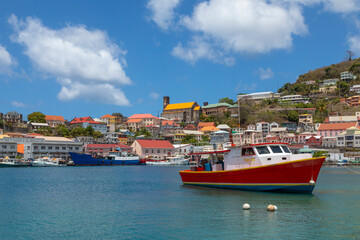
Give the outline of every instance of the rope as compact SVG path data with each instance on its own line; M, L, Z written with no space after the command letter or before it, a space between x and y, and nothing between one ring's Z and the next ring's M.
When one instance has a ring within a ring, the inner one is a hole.
M346 166L344 166L345 168L357 174L360 174L360 172L354 170Z

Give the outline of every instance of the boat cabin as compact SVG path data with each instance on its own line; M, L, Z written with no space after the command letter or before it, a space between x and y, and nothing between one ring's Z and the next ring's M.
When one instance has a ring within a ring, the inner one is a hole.
M254 144L247 146L233 146L228 150L210 152L202 153L193 153L194 157L192 160L197 160L199 169L202 170L202 166L206 171L212 171L231 170L248 168L269 165L282 163L282 162L298 160L306 158L310 158L313 156L310 154L292 154L288 147L286 143L265 143L263 144ZM200 161L198 156L203 154L207 154L210 156L207 161ZM193 166L192 168L193 172L195 169Z

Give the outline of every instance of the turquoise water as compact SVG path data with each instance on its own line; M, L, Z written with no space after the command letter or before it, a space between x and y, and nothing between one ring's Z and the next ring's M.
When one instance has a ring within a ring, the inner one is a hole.
M360 239L360 175L345 168L325 167L321 170L317 185L312 195L280 194L211 189L187 186L183 186L178 171L184 167L118 166L111 167L75 167L53 168L0 168L0 239L180 239ZM267 204L274 204L278 206L278 212L266 212ZM243 211L242 206L247 201L251 206L251 211ZM360 168L351 168L359 173Z

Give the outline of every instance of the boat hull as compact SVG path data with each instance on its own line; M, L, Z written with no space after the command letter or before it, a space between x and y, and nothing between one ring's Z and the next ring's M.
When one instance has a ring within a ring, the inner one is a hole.
M183 182L183 184L188 185L200 186L217 188L232 189L255 191L292 192L293 193L312 193L320 170L325 158L324 156L319 158L313 158L277 164L243 169L219 171L193 171L187 170L179 172ZM312 179L315 182L311 182Z
M86 154L82 154L74 153L71 152L69 153L75 166L102 166L121 165L140 165L140 161L139 158L130 160L118 160L100 159L94 158L90 155Z

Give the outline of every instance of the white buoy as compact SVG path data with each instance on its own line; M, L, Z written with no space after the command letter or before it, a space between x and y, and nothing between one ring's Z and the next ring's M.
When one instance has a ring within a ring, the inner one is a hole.
M309 184L310 186L314 186L315 185L315 181L311 179L309 182Z
M250 205L248 203L244 203L246 204L243 204L243 209L245 210L249 210L250 209Z
M271 204L269 206L268 204L267 211L274 211L278 208L277 207Z
M243 204L243 210L250 210L250 205L248 203L244 203L246 204Z
M274 205L274 206L275 211L279 210L278 209L276 205Z

